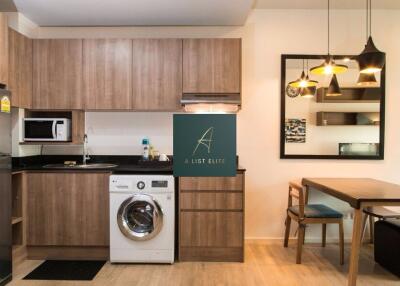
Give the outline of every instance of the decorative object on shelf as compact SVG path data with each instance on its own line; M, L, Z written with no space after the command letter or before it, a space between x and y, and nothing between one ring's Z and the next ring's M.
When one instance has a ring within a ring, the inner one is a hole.
M336 74L333 74L332 78L327 91L326 96L340 96L342 94L340 89L339 84L337 79Z
M285 124L285 133L286 143L305 143L306 141L306 119L286 119Z
M342 73L347 71L348 67L349 66L338 64L336 64L330 54L330 0L328 0L328 16L327 18L328 22L327 28L328 26L328 37L327 35L328 42L327 40L328 46L328 52L326 57L324 61L321 65L311 68L310 71L313 74L337 74Z
M318 83L317 81L309 79L308 70L308 65L307 68L307 75L305 74L304 67L304 58L303 61L303 69L301 75L297 80L289 82L290 87L301 88L316 86Z
M313 98L315 96L316 92L316 88L315 86L313 87L309 87L301 88L300 91L300 96L303 98Z
M357 60L359 65L360 73L370 74L381 71L385 63L385 53L380 51L376 48L372 39L371 25L372 21L371 13L372 9L371 4L371 0L366 0L367 4L367 22L366 20L367 26L367 43L364 49L361 54L357 58Z
M374 87L378 86L378 83L374 74L373 73L369 74L364 73L360 73L357 82L357 86L368 87Z
M286 88L286 95L291 98L294 98L298 96L300 92L300 88L298 88L292 87L288 84Z

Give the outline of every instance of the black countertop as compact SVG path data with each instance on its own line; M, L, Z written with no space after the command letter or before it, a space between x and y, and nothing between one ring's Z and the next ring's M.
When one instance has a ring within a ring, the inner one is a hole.
M82 163L82 156L76 155L37 155L39 156L15 157L13 158L12 167L13 165L12 172L15 173L23 171L63 172L111 172L115 174L142 174L146 173L157 174L173 174L172 157L170 162L140 162L140 156L92 155L90 160L86 163L106 163L118 165L116 166L118 167L97 169L86 169L62 167L60 168L46 168L45 165L50 164L62 164L66 161L76 161L78 165ZM238 171L242 172L246 170L238 165Z
M98 169L84 168L85 169L71 167L49 168L44 167L45 165L52 164L62 164L66 161L74 161L78 164L82 164L82 156L74 155L44 155L40 156L17 157L13 158L13 165L12 172L14 173L24 171L67 172L112 172L116 174L122 174L127 173L131 174L142 173L167 174L173 174L172 162L151 162L144 164L140 162L140 156L109 156L101 155L91 156L91 159L87 161L88 164L95 163L108 163L117 165L117 167L105 168Z

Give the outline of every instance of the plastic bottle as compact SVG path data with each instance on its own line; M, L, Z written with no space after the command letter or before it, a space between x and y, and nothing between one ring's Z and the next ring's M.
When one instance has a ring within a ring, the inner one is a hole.
M143 149L142 160L144 161L148 161L149 159L149 139L145 138L142 141Z

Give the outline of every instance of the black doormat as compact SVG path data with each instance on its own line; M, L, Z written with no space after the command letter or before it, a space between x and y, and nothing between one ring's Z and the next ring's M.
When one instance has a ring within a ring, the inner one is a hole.
M101 269L106 262L107 261L67 261L51 260L47 260L40 265L30 273L23 279L30 280L92 280Z

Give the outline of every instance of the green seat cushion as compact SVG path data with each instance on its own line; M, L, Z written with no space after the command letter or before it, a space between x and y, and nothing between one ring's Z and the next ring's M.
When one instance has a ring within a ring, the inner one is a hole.
M304 207L304 209L305 217L310 218L342 218L343 214L329 207L322 204L309 204ZM289 211L298 216L299 214L299 206L293 206L288 208Z

